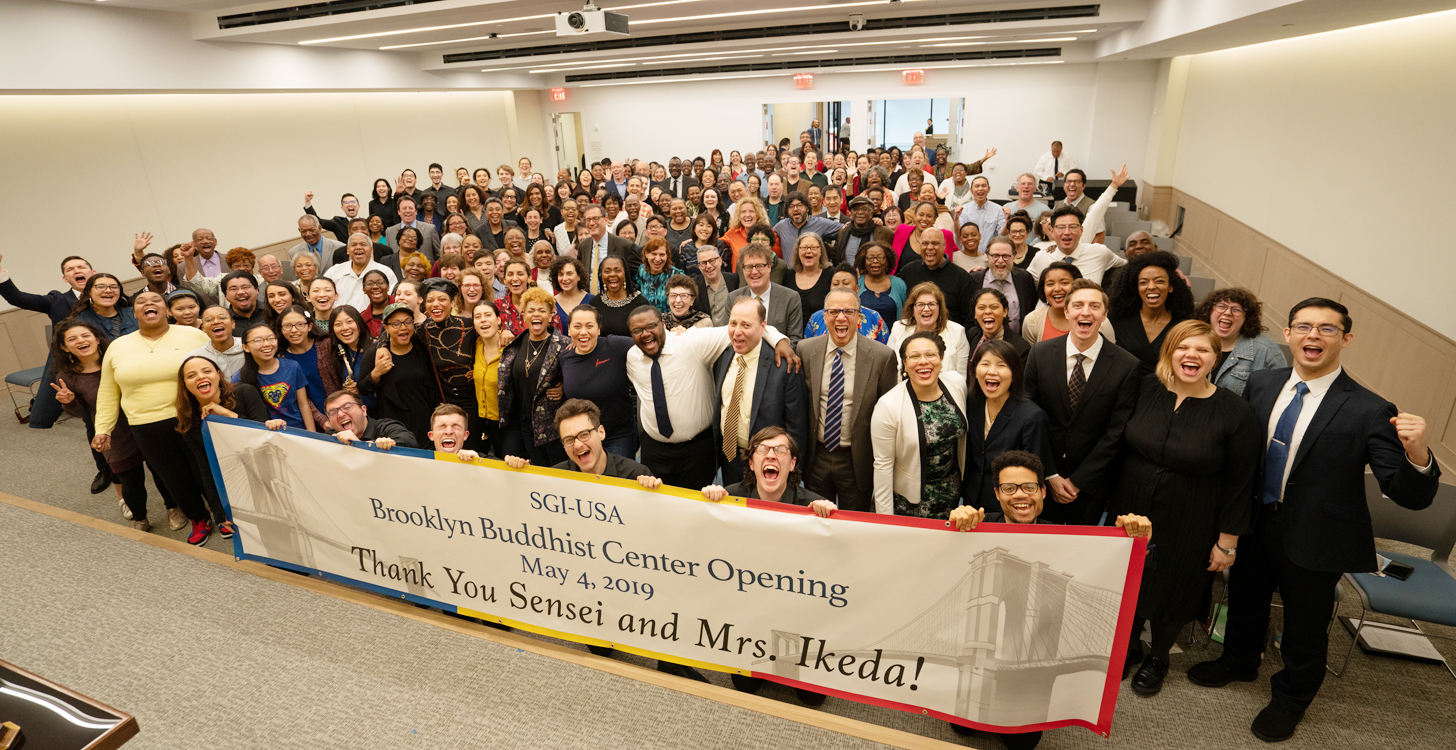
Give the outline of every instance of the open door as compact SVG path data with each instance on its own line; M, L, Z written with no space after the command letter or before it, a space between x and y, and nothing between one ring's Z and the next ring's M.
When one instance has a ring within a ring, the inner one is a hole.
M558 167L571 170L574 177L585 166L584 146L580 115L576 112L551 114L556 156Z

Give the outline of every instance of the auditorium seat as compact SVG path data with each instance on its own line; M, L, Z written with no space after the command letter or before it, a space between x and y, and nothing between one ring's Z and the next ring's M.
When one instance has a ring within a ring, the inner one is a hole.
M1195 303L1202 300L1215 289L1215 281L1209 277L1190 277L1190 283Z

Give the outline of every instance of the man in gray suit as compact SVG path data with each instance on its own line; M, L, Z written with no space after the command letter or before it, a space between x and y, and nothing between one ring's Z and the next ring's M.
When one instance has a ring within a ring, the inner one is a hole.
M635 272L641 261L633 243L608 232L606 220L602 206L591 204L583 211L583 222L586 226L586 231L576 244L577 258L586 266L589 277L588 291L593 294L600 293L599 267L601 262L609 255L621 258L625 265L629 281L635 278Z
M739 263L747 284L730 293L730 304L743 297L753 297L763 303L767 311L767 323L789 337L792 344L796 345L803 339L805 328L800 297L796 291L770 281L770 270L776 257L771 248L761 243L751 243L740 252Z
M873 455L870 421L878 399L898 384L899 375L896 355L890 348L858 333L862 315L858 296L846 289L837 289L826 295L824 312L828 333L801 341L797 347L807 382L810 438L802 449L804 485L845 510L873 512Z
M766 427L775 426L785 429L798 445L803 446L808 440L806 393L804 378L791 371L791 362L785 361L775 364L775 350L762 340L765 332L764 305L753 298L739 297L731 309L728 327L730 345L726 347L714 365L715 413L713 434L724 482L737 483L742 479L749 460L746 450L753 435Z
M303 241L289 249L289 264L286 270L287 278L292 278L292 261L301 255L307 253L313 256L320 276L333 264L335 251L345 247L345 243L322 236L322 226L318 217L311 214L304 214L297 222L298 232Z
M397 202L397 209L401 223L386 228L387 246L397 254L399 250L397 237L401 229L407 226L414 227L420 232L422 239L418 252L424 253L432 263L438 259L440 238L432 222L427 219L418 220L416 199L410 196L401 196Z

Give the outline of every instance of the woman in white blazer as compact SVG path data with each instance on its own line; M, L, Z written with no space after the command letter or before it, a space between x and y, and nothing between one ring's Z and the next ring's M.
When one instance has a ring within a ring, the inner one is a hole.
M943 293L934 283L923 282L910 289L902 309L901 319L893 324L887 344L892 350L899 352L901 344L914 332L925 331L938 334L944 345L943 359L965 383L970 353L967 335L963 326L949 319L947 307ZM904 362L902 357L900 364L903 372Z
M903 340L898 349L906 381L882 395L873 411L871 430L874 458L874 497L876 513L947 519L949 512L959 504L962 477L964 472L968 427L966 416L966 379L961 375L942 373L941 364L948 351L940 336L930 331L915 331Z

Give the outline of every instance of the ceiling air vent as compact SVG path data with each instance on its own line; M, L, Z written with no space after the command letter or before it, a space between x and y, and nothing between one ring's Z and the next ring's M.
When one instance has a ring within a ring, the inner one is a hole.
M311 19L438 2L441 0L332 0L334 1L290 6L260 11L222 16L217 17L218 29L229 29Z
M792 70L834 68L856 66L895 66L911 64L1029 58L1058 57L1062 52L1061 47L1003 50L987 50L947 53L822 59L806 66L806 61L781 61L644 70L572 75L566 76L565 81L571 83L616 80L645 79L674 76Z

